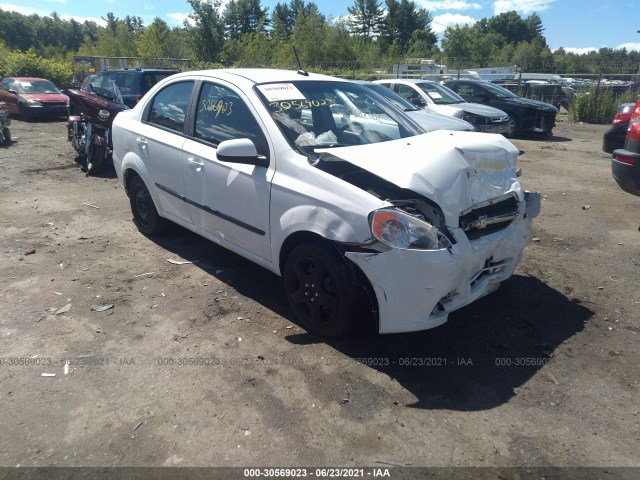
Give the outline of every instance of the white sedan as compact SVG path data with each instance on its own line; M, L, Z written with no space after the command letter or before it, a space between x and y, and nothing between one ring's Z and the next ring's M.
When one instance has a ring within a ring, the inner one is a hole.
M286 294L294 314L309 331L325 336L341 336L368 318L376 321L380 333L404 332L431 328L446 322L449 313L493 291L512 274L530 237L531 221L538 213L540 196L523 192L516 176L518 149L501 136L467 132L439 131L427 133L396 107L364 86L330 77L299 72L257 69L233 69L179 73L160 82L131 110L119 113L113 123L114 164L119 179L129 196L135 223L144 235L155 235L169 219L245 257L283 277ZM349 105L357 105L366 123L349 113Z

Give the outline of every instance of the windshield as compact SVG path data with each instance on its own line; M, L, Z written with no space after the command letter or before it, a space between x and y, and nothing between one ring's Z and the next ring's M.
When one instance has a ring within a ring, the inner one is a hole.
M436 83L426 82L419 83L415 85L425 92L435 104L440 105L459 103L464 103L465 100L449 88Z
M496 85L492 83L487 82L482 84L484 88L490 92L494 95L500 98L517 98L518 96L509 90L503 87Z
M384 97L391 102L398 108L404 111L414 111L421 110L416 107L408 101L391 90L387 87L381 84L373 83L362 84Z
M304 149L370 144L414 136L425 132L417 124L386 100L365 87L347 82L318 80L275 83L257 85L256 90L275 121L291 145Z
M16 80L15 83L18 93L31 94L35 94L60 93L56 86L51 82L47 80Z

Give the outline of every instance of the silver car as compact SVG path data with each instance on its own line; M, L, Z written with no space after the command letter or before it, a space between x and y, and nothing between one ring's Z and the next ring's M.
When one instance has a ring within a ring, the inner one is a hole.
M464 119L473 125L476 131L502 134L507 133L509 126L509 116L501 110L485 105L467 102L460 96L450 89L433 81L414 79L385 79L374 82L384 85L413 104L430 112L442 114Z

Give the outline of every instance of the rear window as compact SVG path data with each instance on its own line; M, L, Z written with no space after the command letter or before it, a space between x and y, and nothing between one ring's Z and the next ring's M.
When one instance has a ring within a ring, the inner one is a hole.
M169 71L165 72L143 72L141 80L141 94L143 95L149 91L153 86L161 80L178 72L174 71Z

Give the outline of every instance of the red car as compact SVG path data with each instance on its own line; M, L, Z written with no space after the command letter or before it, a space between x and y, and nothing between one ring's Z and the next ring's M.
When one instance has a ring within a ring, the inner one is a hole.
M640 101L638 101L635 106L629 125L625 141L624 148L617 149L613 151L612 166L612 174L615 180L624 191L640 196Z
M50 81L42 78L22 77L5 78L0 84L0 102L6 102L6 108L10 113L17 114L24 120L29 120L38 117L66 117L69 98L64 94Z

